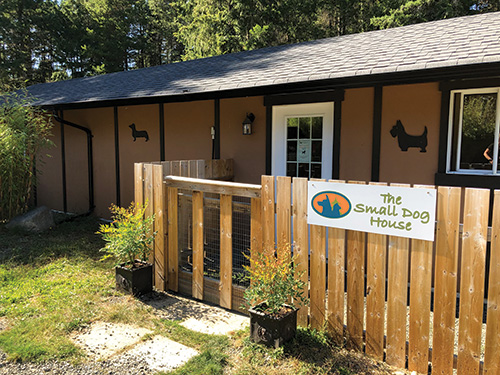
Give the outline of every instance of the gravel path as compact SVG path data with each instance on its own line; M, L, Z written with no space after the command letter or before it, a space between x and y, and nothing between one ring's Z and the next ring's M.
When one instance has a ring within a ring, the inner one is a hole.
M35 363L15 363L7 361L5 353L0 351L0 375L39 375L43 374L66 375L110 375L114 374L119 375L141 375L154 374L143 361L137 358L122 356L117 357L110 360L106 360L98 362L90 362L79 365L73 365L67 362L59 361L53 361L39 364Z

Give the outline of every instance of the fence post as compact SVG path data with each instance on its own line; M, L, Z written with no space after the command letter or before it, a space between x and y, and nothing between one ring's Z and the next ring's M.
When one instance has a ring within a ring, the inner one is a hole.
M293 249L296 261L297 261L296 269L299 274L302 273L301 279L304 283L303 294L307 298L309 290L308 286L309 280L309 268L308 235L307 212L307 178L293 178L293 222L294 228L293 232L294 236L293 243ZM308 322L308 306L302 306L297 314L298 324L307 328Z
M262 193L261 197L262 201L262 222L263 242L263 246L265 250L269 250L273 248L275 243L274 239L275 235L275 208L274 204L275 200L274 183L274 176L261 176L262 184Z
M199 191L193 191L192 198L192 203L193 235L193 263L192 286L192 294L193 298L203 300L203 284L204 280L203 269L204 254L203 221L203 193Z
M409 371L415 371L419 373L426 373L428 369L430 321L430 309L431 295L433 242L413 239L411 242L412 246L411 257L410 292L409 346L408 361L408 367ZM433 186L413 186L416 188L426 188L433 189Z
M371 356L379 360L383 360L384 350L385 296L387 249L387 236L381 234L367 233L367 263L366 278L367 278L366 289L366 354ZM376 183L374 182L369 185L387 186L387 183Z
M231 309L232 305L232 223L232 196L230 195L221 194L220 197L220 306Z
M163 172L163 167L160 163L156 165L153 165L153 170L154 210L155 218L154 225L156 233L154 244L155 248L154 252L155 256L155 260L154 267L155 275L154 279L155 287L160 290L165 290L167 262L165 250L165 227L164 222L165 218L164 205Z
M154 207L153 184L153 164L148 163L144 165L144 201L148 203L145 211L145 217L151 217L154 212ZM151 250L149 258L150 263L154 264L155 254L154 255L155 248L154 241L151 246ZM150 229L150 235L155 229L153 224Z
M458 256L461 191L462 188L438 187L437 214L435 269L434 294L433 335L432 368L434 373L446 375L453 373L453 364L455 329L456 296L457 288Z
M481 350L481 338L483 314L483 304L485 277L486 249L488 222L489 190L485 189L466 189L465 196L461 272L459 330L457 371L458 375L473 374L479 373Z
M276 180L277 200L276 206L277 226L277 249L279 257L285 257L285 259L290 259L291 253L291 247L289 247L291 239L291 177L278 176Z
M490 270L495 270L494 272L490 271L489 276L488 303L485 347L484 370L484 374L496 374L500 373L500 357L498 354L500 351L500 309L497 307L500 306L500 272L497 271L500 270L500 190L494 191L494 203L492 225L490 263Z
M168 275L168 285L169 289L178 292L178 219L178 188L167 188L168 200L167 208L168 227L167 231L168 235L167 240L167 253Z
M366 234L364 232L349 230L347 232L347 319L348 343L350 347L358 350L362 350L363 340L364 308L364 278L365 238ZM349 183L360 184L364 184L363 182L349 181Z
M405 368L406 360L406 327L407 305L408 281L409 251L409 239L395 236L389 236L388 255L387 310L387 329L386 362L391 365L401 368ZM391 184L391 186L406 187L410 185L402 184Z
M136 204L144 205L144 197L143 174L143 163L135 163L134 166L134 200Z

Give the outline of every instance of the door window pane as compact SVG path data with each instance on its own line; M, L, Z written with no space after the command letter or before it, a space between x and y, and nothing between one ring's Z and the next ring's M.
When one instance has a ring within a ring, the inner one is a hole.
M311 164L311 178L321 178L321 164L318 164L315 163Z
M322 139L323 118L321 117L313 117L312 120L312 138L315 139Z
M310 134L311 134L310 130L311 124L311 118L309 117L301 117L299 120L299 138L304 139L310 139Z
M297 139L298 135L298 118L288 118L287 121L287 139Z
M297 159L297 140L287 141L287 161L296 161Z
M287 176L294 177L321 178L322 156L322 148L323 118L319 116L311 117L297 117L287 118L287 149L286 154L287 160Z
M303 163L299 163L298 168L298 177L304 177L309 178L309 164Z

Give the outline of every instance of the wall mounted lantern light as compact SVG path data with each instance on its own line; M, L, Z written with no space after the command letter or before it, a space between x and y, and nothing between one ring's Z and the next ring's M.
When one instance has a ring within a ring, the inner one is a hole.
M255 119L255 115L252 113L247 113L245 118L242 124L242 129L243 135L248 135L252 134L252 124Z

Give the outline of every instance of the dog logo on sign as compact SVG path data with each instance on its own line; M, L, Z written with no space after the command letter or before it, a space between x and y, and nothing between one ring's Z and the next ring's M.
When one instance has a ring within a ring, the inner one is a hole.
M402 151L407 151L411 147L420 148L420 152L426 152L427 142L427 129L426 125L422 134L418 136L410 135L406 132L404 127L401 121L397 119L396 125L394 125L390 131L390 133L394 138L398 137L398 145Z
M344 195L340 193L331 191L322 191L314 196L312 199L312 207L315 212L319 215L326 218L336 219L344 217L350 213L352 206L350 200Z

